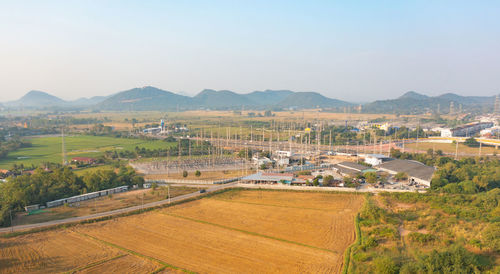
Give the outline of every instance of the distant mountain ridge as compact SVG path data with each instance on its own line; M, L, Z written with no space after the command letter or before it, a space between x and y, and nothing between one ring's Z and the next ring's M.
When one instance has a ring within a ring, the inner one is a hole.
M452 101L453 103L454 112L459 111L461 107L462 111L480 111L487 112L492 110L493 108L495 96L463 96L452 93L447 93L437 96L429 96L410 91L395 99L383 100L379 100L366 104L362 106L363 112L370 113L397 113L401 114L418 113L430 112L449 113Z
M243 108L252 109L294 109L321 108L341 111L358 105L341 100L329 98L315 92L296 92L288 90L272 90L256 91L244 94L236 93L229 90L219 90L205 89L193 97L183 95L149 86L136 88L119 92L109 96L97 96L89 98L82 98L72 101L66 101L42 91L30 91L18 100L3 103L4 108L17 108L22 107L40 109L58 108L65 109L85 109L119 111L141 111L148 110L165 111L203 109L236 110ZM494 96L462 96L452 93L447 93L437 96L427 96L414 91L410 91L397 98L393 99L376 101L362 105L362 113L397 113L402 114L432 112L448 113L452 101L456 112L461 107L463 111L492 111L494 102Z
M97 96L89 98L82 98L72 101L66 101L60 98L50 94L42 91L32 90L19 99L15 101L6 102L3 104L7 107L16 107L39 108L64 107L86 106L90 106L101 102L108 97L102 96Z
M277 107L287 108L291 107L298 108L314 108L318 107L327 108L333 108L351 106L352 104L344 101L328 98L316 92L295 92L287 90L274 90L256 91L245 94L241 94L226 90L218 90L206 89L192 97L180 95L153 87L148 86L141 88L137 88L120 92L96 105L96 109L109 110L172 110L177 109L181 110L194 109L240 109L243 107L262 109Z

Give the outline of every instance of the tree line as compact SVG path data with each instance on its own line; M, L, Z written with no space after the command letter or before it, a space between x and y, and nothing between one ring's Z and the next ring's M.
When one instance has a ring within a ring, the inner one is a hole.
M110 170L98 170L94 172L88 172L82 176L76 175L72 170L67 167L59 168L52 171L46 171L40 168L35 170L33 174L27 174L9 178L7 182L0 183L0 226L6 226L10 225L9 211L22 211L25 206L35 204L43 204L50 201L73 196L97 191L125 185L129 186L136 185L142 185L144 182L144 178L136 174L133 168L129 167L121 166L117 172Z

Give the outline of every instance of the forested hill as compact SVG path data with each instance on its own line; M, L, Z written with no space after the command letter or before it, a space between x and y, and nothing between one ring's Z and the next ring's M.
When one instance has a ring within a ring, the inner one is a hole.
M410 91L395 99L385 100L380 100L363 105L363 112L368 113L397 113L402 114L419 113L434 112L445 113L445 114L450 112L450 105L453 101L453 109L455 113L460 111L465 112L491 112L493 109L495 98L494 96L462 96L452 93L448 93L433 97Z
M217 110L237 110L246 109L275 110L320 108L340 112L346 111L357 112L359 104L352 103L327 97L315 92L296 92L288 90L274 90L256 91L244 94L238 93L228 90L219 90L205 89L193 97L183 95L149 86L136 88L119 92L109 96L98 96L90 98L82 98L72 101L66 101L45 92L37 91L31 91L17 101L5 102L3 107L12 108L21 108L44 109L52 108L67 109L83 109L117 111L144 111L148 110L167 111L206 109ZM453 113L466 112L489 112L493 111L495 96L462 96L451 93L446 93L439 96L429 96L410 91L395 99L380 100L364 104L362 108L362 113L393 113L400 114L436 112L445 114L450 112L450 104L453 104Z

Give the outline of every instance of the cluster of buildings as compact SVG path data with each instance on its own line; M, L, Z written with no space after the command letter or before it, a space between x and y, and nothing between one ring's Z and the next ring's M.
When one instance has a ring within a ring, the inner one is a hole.
M426 165L417 161L396 159L380 154L361 154L356 157L364 162L343 161L332 164L328 163L314 164L306 162L299 165L295 164L291 164L276 170L281 170L281 172L258 172L249 176L244 177L240 180L244 183L262 184L310 185L316 177L320 179L315 182L322 182L321 176L317 177L314 175L332 175L338 182L334 185L343 186L342 181L344 177L349 177L355 179L359 178L368 172L373 172L379 175L384 174L388 182L396 182L395 175L399 173L404 173L406 178L404 182L399 182L405 185L420 188L425 188L430 187L431 180L435 171L434 167ZM255 157L254 162L259 165L267 165L271 166L271 163L277 163L277 161L264 157ZM280 159L287 159L292 162L294 157L293 153L277 152L273 158ZM312 175L297 175L305 170L310 170Z
M157 135L160 134L168 134L173 132L177 133L178 132L187 132L190 130L185 126L177 126L169 128L168 129L164 120L160 120L160 126L156 127L147 128L143 130L143 134Z
M493 122L473 122L475 123L471 123L463 125L453 128L444 128L440 130L441 134L441 137L470 137L475 135L481 132L482 130L491 128L495 125L494 124Z

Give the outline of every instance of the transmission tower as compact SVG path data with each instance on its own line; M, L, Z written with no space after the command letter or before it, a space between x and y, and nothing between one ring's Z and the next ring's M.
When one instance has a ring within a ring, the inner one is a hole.
M498 114L499 112L500 114L500 99L499 95L496 95L494 105L494 113Z
M63 166L67 165L66 153L65 144L64 131L64 127L61 128L62 145L62 164Z
M454 102L452 102L454 101L450 102L450 105L449 114L454 114Z

